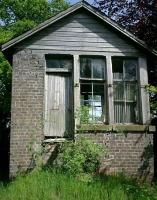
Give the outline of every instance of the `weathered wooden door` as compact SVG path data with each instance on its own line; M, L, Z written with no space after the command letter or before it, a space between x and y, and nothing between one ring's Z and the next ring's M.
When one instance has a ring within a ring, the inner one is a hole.
M46 96L45 100L46 105L45 116L45 135L47 136L60 137L64 137L72 134L73 126L73 103L72 98L73 100L72 89L71 76L67 74L59 74L61 73L55 74L51 74L51 73L46 75Z

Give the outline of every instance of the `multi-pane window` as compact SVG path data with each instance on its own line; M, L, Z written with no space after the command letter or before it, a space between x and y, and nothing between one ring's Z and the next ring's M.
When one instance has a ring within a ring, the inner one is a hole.
M137 76L137 59L129 58L122 58L114 57L113 59L112 57L113 77L113 91L114 111L114 119L115 123L137 123L139 114L138 113L138 97Z
M101 123L106 121L105 118L106 109L105 104L105 90L105 77L106 77L105 73L106 69L105 70L106 66L105 58L101 57L89 57L81 56L80 59L80 81L81 103L81 107L85 107L85 109L88 113L88 122Z

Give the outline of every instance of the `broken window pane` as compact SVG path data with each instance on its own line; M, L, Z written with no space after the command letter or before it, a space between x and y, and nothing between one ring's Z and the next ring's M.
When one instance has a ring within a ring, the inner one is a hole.
M81 107L86 109L86 113L88 110L88 122L100 123L105 122L105 116L104 107L105 109L104 100L105 91L104 84L106 65L106 63L105 58L101 57L81 56L80 59L80 71L81 85L80 89L81 95Z
M121 79L119 80L123 79L123 60L119 58L113 58L112 60L113 74L113 79L117 80Z
M91 84L83 83L81 83L81 105L84 106L88 106L89 110L89 117L88 122L92 122L101 123L104 121L103 113L104 115L104 84L97 84L92 82Z

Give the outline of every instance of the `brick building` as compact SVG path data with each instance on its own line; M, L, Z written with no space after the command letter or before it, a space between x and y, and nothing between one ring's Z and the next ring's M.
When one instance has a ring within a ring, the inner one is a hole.
M150 125L150 109L148 93L146 92L145 87L148 83L147 63L148 59L153 59L157 56L157 52L147 47L144 42L140 40L85 2L79 2L56 16L49 19L35 28L8 42L2 46L3 53L13 66L12 91L11 126L10 147L10 176L14 176L19 171L27 170L32 167L32 154L30 147L32 143L37 151L43 143L47 142L50 150L49 155L54 141L56 142L58 138L74 137L74 133L80 130L87 137L89 137L96 141L108 147L109 157L101 163L110 172L124 171L129 174L137 174L146 176L153 173L153 135L154 127ZM85 119L80 119L82 114Z

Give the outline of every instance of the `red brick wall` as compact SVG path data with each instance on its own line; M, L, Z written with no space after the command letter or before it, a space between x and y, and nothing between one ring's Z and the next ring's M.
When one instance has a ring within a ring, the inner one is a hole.
M90 133L87 133L83 134L78 134L77 137L84 136L93 140L94 142L99 143L103 145L107 152L107 156L103 158L102 163L101 172L112 173L119 172L123 172L129 175L135 175L143 179L153 177L154 170L153 153L153 134L141 133L126 133L128 134L120 133L96 133L98 134Z
M31 148L40 148L43 137L43 130L44 98L44 59L39 55L32 54L31 50L26 50L16 53L13 57L13 67L12 90L12 97L11 120L10 148L10 176L14 176L17 172L25 170L32 167L33 163L32 162L32 156Z

